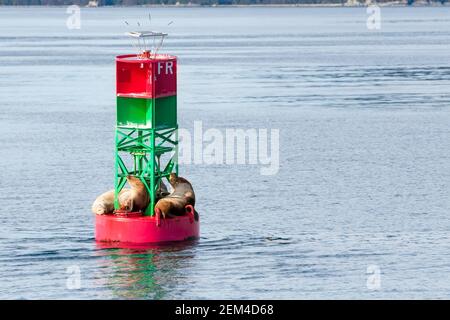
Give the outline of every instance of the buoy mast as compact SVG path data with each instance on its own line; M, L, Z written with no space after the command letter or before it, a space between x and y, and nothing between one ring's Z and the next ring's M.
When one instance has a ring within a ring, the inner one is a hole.
M136 55L124 55L116 57L116 81L117 117L115 137L115 210L119 209L118 195L126 183L126 176L131 174L139 178L147 188L150 198L150 202L144 214L152 216L155 204L157 192L161 182L169 177L170 173L175 172L178 176L178 135L177 112L177 57L158 53L163 41L167 34L149 31L151 32L131 32L127 33L135 40L135 46L140 51ZM152 49L147 48L147 44L155 44Z

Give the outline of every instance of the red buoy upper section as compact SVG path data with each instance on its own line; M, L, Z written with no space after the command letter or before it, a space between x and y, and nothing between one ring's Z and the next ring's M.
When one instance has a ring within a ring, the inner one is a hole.
M126 55L121 55L116 57L116 90L117 96L127 97L148 98L156 98L176 95L177 89L177 57L164 54L151 55L148 51L143 54L139 55L134 54Z

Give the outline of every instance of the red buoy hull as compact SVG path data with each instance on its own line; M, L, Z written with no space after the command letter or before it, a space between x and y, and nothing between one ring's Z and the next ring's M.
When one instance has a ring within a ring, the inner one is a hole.
M155 216L130 216L108 215L96 215L96 219L95 240L105 242L117 242L141 244L148 243L155 243L181 241L199 238L200 231L199 222L189 215L166 219L159 219Z

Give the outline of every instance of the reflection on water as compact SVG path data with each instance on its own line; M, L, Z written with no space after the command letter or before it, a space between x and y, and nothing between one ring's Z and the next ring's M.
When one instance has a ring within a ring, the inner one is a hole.
M193 256L193 249L197 242L187 242L159 245L133 245L96 243L97 250L96 254L101 257L99 269L108 273L104 283L111 291L113 298L124 299L163 299L167 298L167 288L177 285L177 281L180 277L179 271Z

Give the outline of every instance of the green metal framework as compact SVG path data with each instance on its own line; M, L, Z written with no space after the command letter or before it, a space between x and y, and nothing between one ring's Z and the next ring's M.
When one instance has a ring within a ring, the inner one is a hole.
M150 203L146 210L145 215L153 215L155 202L157 193L160 183L164 178L168 180L171 172L178 174L178 126L171 127L141 128L117 125L115 136L115 209L119 209L118 195L126 183L126 179L127 175L131 174L139 177L146 187L150 197Z

